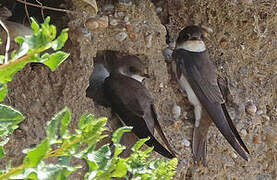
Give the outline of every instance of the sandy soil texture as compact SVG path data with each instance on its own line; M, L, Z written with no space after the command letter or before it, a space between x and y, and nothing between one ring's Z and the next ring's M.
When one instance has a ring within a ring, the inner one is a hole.
M92 100L87 98L85 93L89 83L89 78L92 71L96 54L104 50L112 50L124 53L138 55L147 66L148 74L152 77L145 81L145 85L152 93L162 127L170 143L181 155L175 179L255 179L260 180L277 178L277 87L277 20L276 13L277 5L275 0L254 1L248 0L209 0L205 1L197 0L157 0L152 2L148 0L136 0L130 5L119 4L113 1L103 0L97 1L99 11L96 17L93 8L79 0L73 0L65 4L72 10L80 13L68 15L69 40L65 48L72 55L53 73L45 66L33 64L27 66L17 74L9 85L9 93L4 103L11 105L19 110L25 115L26 119L14 133L6 147L8 156L0 161L1 168L11 159L15 165L21 164L23 156L22 149L29 148L39 143L45 136L44 127L46 122L57 112L65 106L72 108L74 120L71 125L72 130L82 113L87 112L93 113L96 117L105 116L109 118L108 128L112 130L118 128L120 124L116 117L112 115L110 109L94 104ZM172 75L169 67L170 63L166 62L163 53L164 49L173 47L179 31L188 24L204 24L212 28L214 32L205 40L211 58L217 67L219 77L223 79L228 90L226 99L229 112L240 134L251 152L249 163L238 156L216 128L211 126L208 136L208 167L199 166L193 163L191 149L187 142L191 142L194 118L192 106L188 102L185 93L181 93ZM181 107L181 116L176 119L171 111L175 103ZM252 114L247 113L250 104L258 110ZM82 170L71 178L81 179ZM133 138L127 139L126 143L133 143ZM94 22L99 22L100 26L96 27ZM159 156L153 152L153 156Z

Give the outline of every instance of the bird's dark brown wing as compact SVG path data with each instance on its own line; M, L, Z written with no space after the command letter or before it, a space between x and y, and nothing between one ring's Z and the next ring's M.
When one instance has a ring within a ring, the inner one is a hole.
M150 107L150 104L152 104L152 99L149 93L145 87L137 81L127 77L123 76L112 76L114 77L110 77L105 80L104 87L106 92L111 96L110 100L114 104L116 104L121 107L124 107L124 110L129 112L138 117L139 117L143 118ZM148 128L153 135L154 133L154 119L149 117L148 116L146 123Z
M234 124L233 123L231 118L229 114L225 104L223 104L221 105L224 112L226 118L232 131L236 137L240 144L248 154L250 154L249 151L244 143L241 138ZM226 101L227 98L228 90L228 82L226 78L223 78L218 76L217 79L218 85L223 95L223 97Z
M152 100L148 91L142 84L137 81L127 77L118 75L117 77L111 76L106 79L104 83L104 88L105 94L108 98L112 106L113 111L117 113L127 126L133 126L133 132L140 138L150 137L150 140L145 143L149 146L154 146L154 150L164 156L172 159L175 155L170 152L158 142L154 136L155 121L153 117L152 104Z
M248 159L245 153L237 142L235 133L233 133L232 127L235 126L230 127L230 122L226 119L225 114L221 106L224 102L221 92L217 84L216 69L213 64L209 60L207 52L199 53L195 53L186 51L181 49L177 49L173 54L173 56L177 64L177 68L181 68L178 70L185 74L193 90L197 96L199 100L217 127L223 135L231 145L244 159ZM181 66L178 66L179 62Z
M185 51L186 50L176 49L173 54L173 58L175 59L177 67L177 75L180 80L180 78L183 73L187 76L189 76L188 75L184 68L189 67L193 73L193 76L200 88L202 92L205 92L206 97L210 102L214 102L223 103L225 102L222 95L217 83L217 80L216 69L213 64L209 61L202 60L203 58L208 57L206 53L196 53ZM186 66L190 64L192 65L190 66Z

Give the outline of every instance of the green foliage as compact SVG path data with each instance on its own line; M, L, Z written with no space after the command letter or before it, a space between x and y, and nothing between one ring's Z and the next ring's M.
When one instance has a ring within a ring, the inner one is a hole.
M24 120L24 116L18 111L11 107L6 105L0 104L0 157L1 159L4 155L4 150L3 146L7 143L9 139L8 137L14 130L18 128L18 124L22 121Z
M69 55L69 54L62 51L56 51L61 49L68 38L68 34L67 33L68 29L64 29L56 39L56 27L49 24L50 20L50 17L47 17L43 24L39 25L33 18L31 18L32 22L31 26L33 31L33 35L28 35L24 37L16 37L15 40L21 47L16 51L12 52L10 59L7 64L3 64L3 60L0 66L0 83L5 84L9 81L11 81L14 74L20 70L28 63L33 62L37 62L42 63L48 66L52 71L56 69ZM49 49L52 48L55 52L51 54L45 53L41 55L44 51ZM0 103L5 96L4 92L0 91Z
M67 29L62 30L59 36L56 39L56 27L53 25L49 25L50 19L51 18L47 17L43 24L39 25L33 18L31 26L34 34L23 37L16 37L15 41L20 45L18 50L13 52L9 61L4 65L4 56L0 56L0 102L2 102L6 96L8 91L7 82L11 81L14 74L18 71L22 69L27 63L34 62L39 62L44 64L48 66L52 71L56 69L69 55L69 54L62 51L53 52L52 54L45 53L40 56L41 53L50 48L51 48L55 51L61 49L68 38ZM0 104L0 158L4 157L4 150L3 146L7 143L9 139L7 137L18 127L17 124L21 122L24 118L22 114L11 107ZM66 129L61 129L65 136L67 132Z
M53 180L66 179L74 171L83 167L70 164L72 159L84 159L88 165L89 169L85 175L85 179L108 180L115 178L151 180L169 180L175 175L175 171L177 164L177 159L174 159L166 161L157 159L148 159L153 148L149 148L145 151L141 150L142 145L149 139L142 139L135 144L132 148L133 152L129 157L125 158L119 157L120 153L127 148L119 143L123 133L131 131L132 127L122 127L115 131L112 137L113 147L113 152L110 148L110 144L106 144L96 149L97 143L106 136L103 133L107 120L106 118L95 119L92 114L84 114L80 119L77 128L71 136L67 130L71 119L71 112L67 107L62 110L48 122L46 127L47 137L38 145L32 149L27 149L23 151L26 155L22 165L14 168L10 168L1 171L0 179L16 179ZM10 116L14 119L21 119L14 116ZM56 163L48 163L51 160Z
M0 82L0 102L3 101L6 96L8 91L7 86L7 84L4 84Z

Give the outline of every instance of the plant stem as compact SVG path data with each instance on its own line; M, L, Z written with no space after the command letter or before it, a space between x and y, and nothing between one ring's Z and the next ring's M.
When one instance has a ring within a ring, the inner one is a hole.
M19 166L15 168L14 168L10 171L7 173L0 175L0 179L6 179L4 178L8 179L11 175L13 175L22 170L25 168L24 164L23 164Z

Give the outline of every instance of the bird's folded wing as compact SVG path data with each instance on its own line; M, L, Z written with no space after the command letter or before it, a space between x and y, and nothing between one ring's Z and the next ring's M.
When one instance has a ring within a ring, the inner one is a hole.
M151 111L150 106L152 103L152 99L147 89L139 82L131 78L126 77L122 77L120 85L119 83L113 83L113 81L109 81L109 77L105 83L105 84L109 86L108 88L112 90L113 96L113 101L119 105L127 111L135 116L140 117L140 119L145 119L144 117L147 112L147 111ZM154 122L153 118L148 118L145 122L148 128L153 135L154 133ZM121 86L120 88L117 86Z
M245 159L247 159L247 156L241 148L236 139L237 138L233 132L232 127L230 127L229 123L225 116L224 112L221 106L224 102L221 92L217 84L216 71L215 67L210 63L207 55L203 54L197 54L189 53L183 50L178 50L182 52L180 52L175 55L175 60L182 63L182 67L178 67L186 76L193 90L197 96L199 100L210 116L212 120L223 135L226 139L239 154Z

